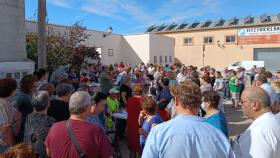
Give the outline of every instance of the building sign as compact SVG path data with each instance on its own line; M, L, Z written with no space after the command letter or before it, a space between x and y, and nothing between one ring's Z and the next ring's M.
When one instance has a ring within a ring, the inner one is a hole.
M280 43L280 26L271 26L267 27L263 27L247 28L238 29L238 44L276 44Z

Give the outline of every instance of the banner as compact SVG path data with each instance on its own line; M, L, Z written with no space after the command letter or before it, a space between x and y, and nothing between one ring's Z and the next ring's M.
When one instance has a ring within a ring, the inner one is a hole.
M247 28L238 29L238 44L242 45L243 44L276 44L280 43L280 26L271 26L267 27L263 27Z

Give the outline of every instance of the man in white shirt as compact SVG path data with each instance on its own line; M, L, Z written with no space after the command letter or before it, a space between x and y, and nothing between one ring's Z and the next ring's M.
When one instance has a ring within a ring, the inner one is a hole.
M177 83L181 83L187 79L187 77L185 73L185 69L183 66L180 70L180 73L177 75L176 80L179 82Z
M271 112L270 107L270 99L266 91L259 87L251 87L245 89L241 97L242 109L243 113L250 118L254 120L254 121L246 131L240 135L236 137L234 144L234 151L237 158L280 158L280 137L279 133L280 129L280 120L276 118L276 116Z
M257 86L265 90L268 94L270 98L270 103L273 108L276 105L278 105L278 100L279 102L277 95L275 91L270 84L268 84L266 76L262 75L259 75L256 79L256 86Z

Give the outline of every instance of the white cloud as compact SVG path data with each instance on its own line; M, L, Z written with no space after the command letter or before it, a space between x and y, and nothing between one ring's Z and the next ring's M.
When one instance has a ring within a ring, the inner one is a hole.
M47 2L60 7L68 8L72 8L71 1L72 0L47 0Z
M87 15L91 13L101 16L108 17L119 20L123 22L132 18L136 21L137 27L130 29L133 30L140 29L148 26L154 24L168 23L185 21L189 19L212 13L216 13L220 11L221 4L228 0L167 0L158 2L158 8L152 8L144 3L139 3L143 0L48 0L48 2L58 6L69 8L79 9L85 12ZM84 16L82 13L81 17L78 17L79 19Z
M215 12L219 7L222 2L219 0L195 0L197 1L189 0L178 0L162 1L156 9L152 10L148 6L144 6L138 2L134 0L86 0L84 4L81 7L82 10L88 12L93 13L97 15L103 16L120 19L126 19L127 17L131 18L131 17L141 24L160 23L166 23L182 21L191 18L203 15L210 12Z

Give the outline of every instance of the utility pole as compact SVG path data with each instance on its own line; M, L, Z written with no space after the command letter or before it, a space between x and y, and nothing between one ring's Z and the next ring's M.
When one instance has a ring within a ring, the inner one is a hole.
M38 0L38 25L37 23L38 31L38 68L47 68L47 61L46 44L46 0Z
M205 65L205 44L203 44L203 55L202 53L203 61L203 68Z

